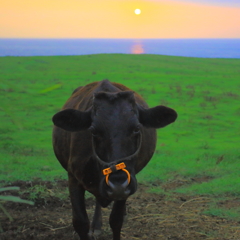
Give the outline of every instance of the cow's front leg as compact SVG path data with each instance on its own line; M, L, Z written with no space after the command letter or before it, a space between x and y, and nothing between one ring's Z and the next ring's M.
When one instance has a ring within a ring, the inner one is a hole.
M121 200L123 201L115 201L113 206L109 221L113 234L113 240L120 240L121 229L123 224L124 216L126 213L126 200Z
M70 197L72 205L73 225L74 228L80 238L80 240L90 240L94 239L90 236L89 232L90 228L90 224L86 210L84 197L85 191L84 189L78 182L70 173L69 175L69 187Z
M96 205L94 214L93 221L91 225L91 228L94 236L98 237L101 234L102 220L101 205L99 203L97 199L96 200Z

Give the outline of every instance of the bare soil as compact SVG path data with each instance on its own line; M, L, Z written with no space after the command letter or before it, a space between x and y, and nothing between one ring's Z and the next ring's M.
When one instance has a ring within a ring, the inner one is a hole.
M142 239L151 240L200 240L204 239L209 240L240 240L240 223L216 217L204 215L202 212L208 208L211 199L203 196L186 196L181 194L161 195L149 192L149 186L140 184L137 192L128 199L127 206L128 218L122 229L122 239L131 240L138 240ZM4 207L13 218L11 222L6 215L1 212L0 217L0 221L4 232L0 234L0 240L70 240L74 238L74 233L71 221L71 207L69 199L66 195L67 181L57 181L56 183L46 182L23 182L19 181L11 184L13 186L19 186L21 189L20 197L26 199L30 197L29 187L37 186L41 185L45 187L45 193L37 194L35 200L35 206L10 202L4 203ZM107 221L112 207L103 209L103 220L104 222L102 235L97 239L102 240L112 240L111 231ZM91 219L94 209L95 203L94 199L90 197L86 201L90 218ZM164 190L172 189L182 184L181 182L173 182L168 184L164 184L159 183ZM239 199L231 201L221 202L230 208L232 203L234 208ZM16 195L15 191L10 193ZM63 194L58 194L65 192L65 198Z

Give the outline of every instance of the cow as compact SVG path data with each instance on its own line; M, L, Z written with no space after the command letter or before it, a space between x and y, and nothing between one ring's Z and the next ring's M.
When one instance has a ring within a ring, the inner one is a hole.
M102 223L101 207L106 207L112 202L114 202L110 216L109 222L113 235L113 240L120 240L120 235L123 222L126 212L126 201L128 197L136 192L137 188L136 174L142 170L150 160L155 150L156 144L156 129L161 128L175 121L177 117L177 113L173 109L159 105L150 109L146 103L140 95L123 85L118 83L113 83L107 80L88 84L82 87L78 87L72 94L63 107L61 111L55 114L52 119L54 124L53 131L53 148L56 156L63 168L67 171L68 177L68 183L73 215L72 221L75 231L79 236L81 240L91 240L100 234ZM92 223L90 224L86 210L84 195L86 190L96 197L96 205Z

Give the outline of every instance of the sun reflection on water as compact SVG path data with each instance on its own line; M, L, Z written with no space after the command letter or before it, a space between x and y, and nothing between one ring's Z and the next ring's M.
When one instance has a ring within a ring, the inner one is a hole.
M143 44L139 42L135 42L131 48L131 53L134 54L143 54L145 52L144 49Z

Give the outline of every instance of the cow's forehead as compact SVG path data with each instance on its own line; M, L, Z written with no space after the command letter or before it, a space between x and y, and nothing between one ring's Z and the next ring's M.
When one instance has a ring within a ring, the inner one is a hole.
M133 92L128 91L130 92L123 92L123 94L119 93L105 93L101 92L96 94L94 99L93 100L93 111L98 113L102 112L103 114L109 112L111 113L128 114L135 110L136 105L133 93Z
M126 118L136 115L136 104L128 101L124 99L120 99L117 101L111 102L105 101L101 101L95 104L94 105L93 112L95 116L104 117L110 119L118 120L115 118L121 119L125 119L123 118L128 117Z
M109 102L113 103L118 102L122 100L125 100L131 102L135 102L134 96L134 92L132 91L123 91L121 92L98 92L94 94L94 102L108 101Z
M102 121L107 120L111 120L115 121L115 122L129 119L134 117L137 116L136 111L134 107L131 103L125 102L118 102L120 103L115 103L111 104L107 103L100 104L95 107L93 111L93 116L95 116L96 122L98 119Z
M131 102L121 99L122 100L111 102L104 102L104 101L101 103L99 102L93 111L93 120L92 124L95 126L106 128L122 128L122 130L129 127L134 126L139 123L138 122L138 116L137 116L135 107Z

